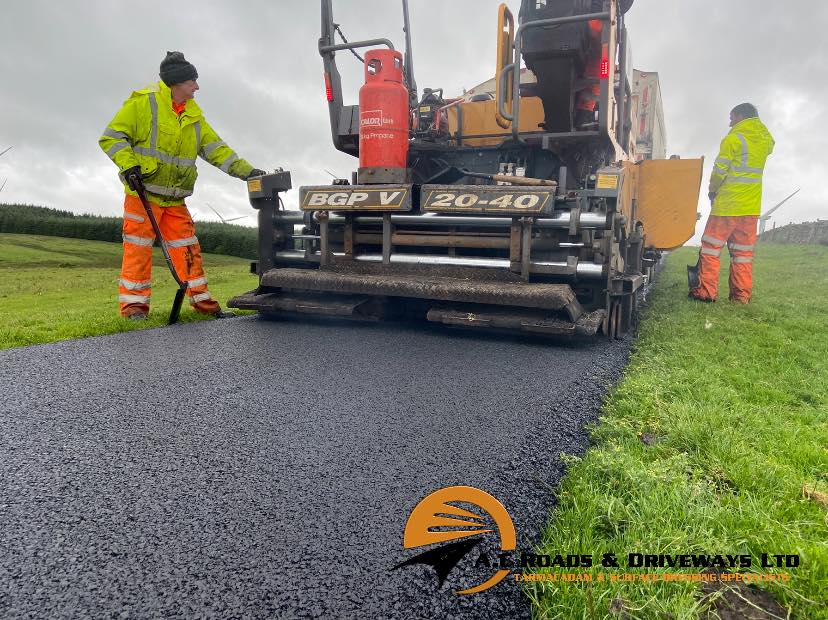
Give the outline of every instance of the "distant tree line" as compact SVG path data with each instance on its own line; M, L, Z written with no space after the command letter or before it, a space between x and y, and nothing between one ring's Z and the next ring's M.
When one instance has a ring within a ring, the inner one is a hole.
M27 205L0 204L0 232L5 233L32 234L122 243L122 218L91 215L77 215L70 212L43 207ZM257 229L231 224L195 221L196 231L203 252L228 255L255 260L257 252Z

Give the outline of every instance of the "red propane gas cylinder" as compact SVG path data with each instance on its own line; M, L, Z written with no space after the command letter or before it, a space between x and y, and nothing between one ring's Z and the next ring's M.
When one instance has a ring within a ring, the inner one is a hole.
M403 58L401 52L381 49L368 51L365 55L365 83L359 91L360 125L359 132L359 152L360 168L385 168L406 169L407 163L409 132L409 94L403 83Z

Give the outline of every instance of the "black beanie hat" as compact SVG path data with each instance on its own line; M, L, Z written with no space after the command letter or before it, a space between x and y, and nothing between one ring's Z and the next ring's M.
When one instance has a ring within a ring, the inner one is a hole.
M163 82L168 86L190 80L194 80L198 78L198 74L194 65L186 61L182 52L176 51L172 52L168 51L165 59L161 62L159 75Z

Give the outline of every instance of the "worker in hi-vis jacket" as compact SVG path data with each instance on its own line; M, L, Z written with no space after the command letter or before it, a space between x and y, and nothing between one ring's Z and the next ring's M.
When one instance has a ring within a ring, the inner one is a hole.
M717 297L721 251L727 245L731 260L729 282L729 300L736 303L748 303L752 295L752 271L758 219L761 212L762 180L766 160L773 150L774 140L766 127L760 120L755 105L744 103L735 107L730 113L730 131L722 141L711 175L708 194L712 208L704 232L697 268L690 268L690 298L702 301L715 301Z
M229 316L211 296L203 269L200 248L192 218L183 200L192 194L197 175L196 157L200 156L229 175L242 179L265 174L239 156L221 139L207 122L193 97L198 88L196 68L177 52L168 52L160 67L160 81L132 94L105 129L98 143L118 168L125 190L123 237L124 252L119 287L120 314L135 320L146 319L150 309L152 249L155 235L136 190L143 188L156 218L179 277L188 283L187 295L194 310L220 318Z

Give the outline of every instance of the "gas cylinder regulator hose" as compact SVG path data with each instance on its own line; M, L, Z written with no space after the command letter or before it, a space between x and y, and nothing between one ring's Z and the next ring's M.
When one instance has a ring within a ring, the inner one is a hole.
M339 24L334 24L335 31L338 33L342 40L346 44L350 44L341 30ZM364 58L359 55L353 48L349 50L361 63L365 63Z

